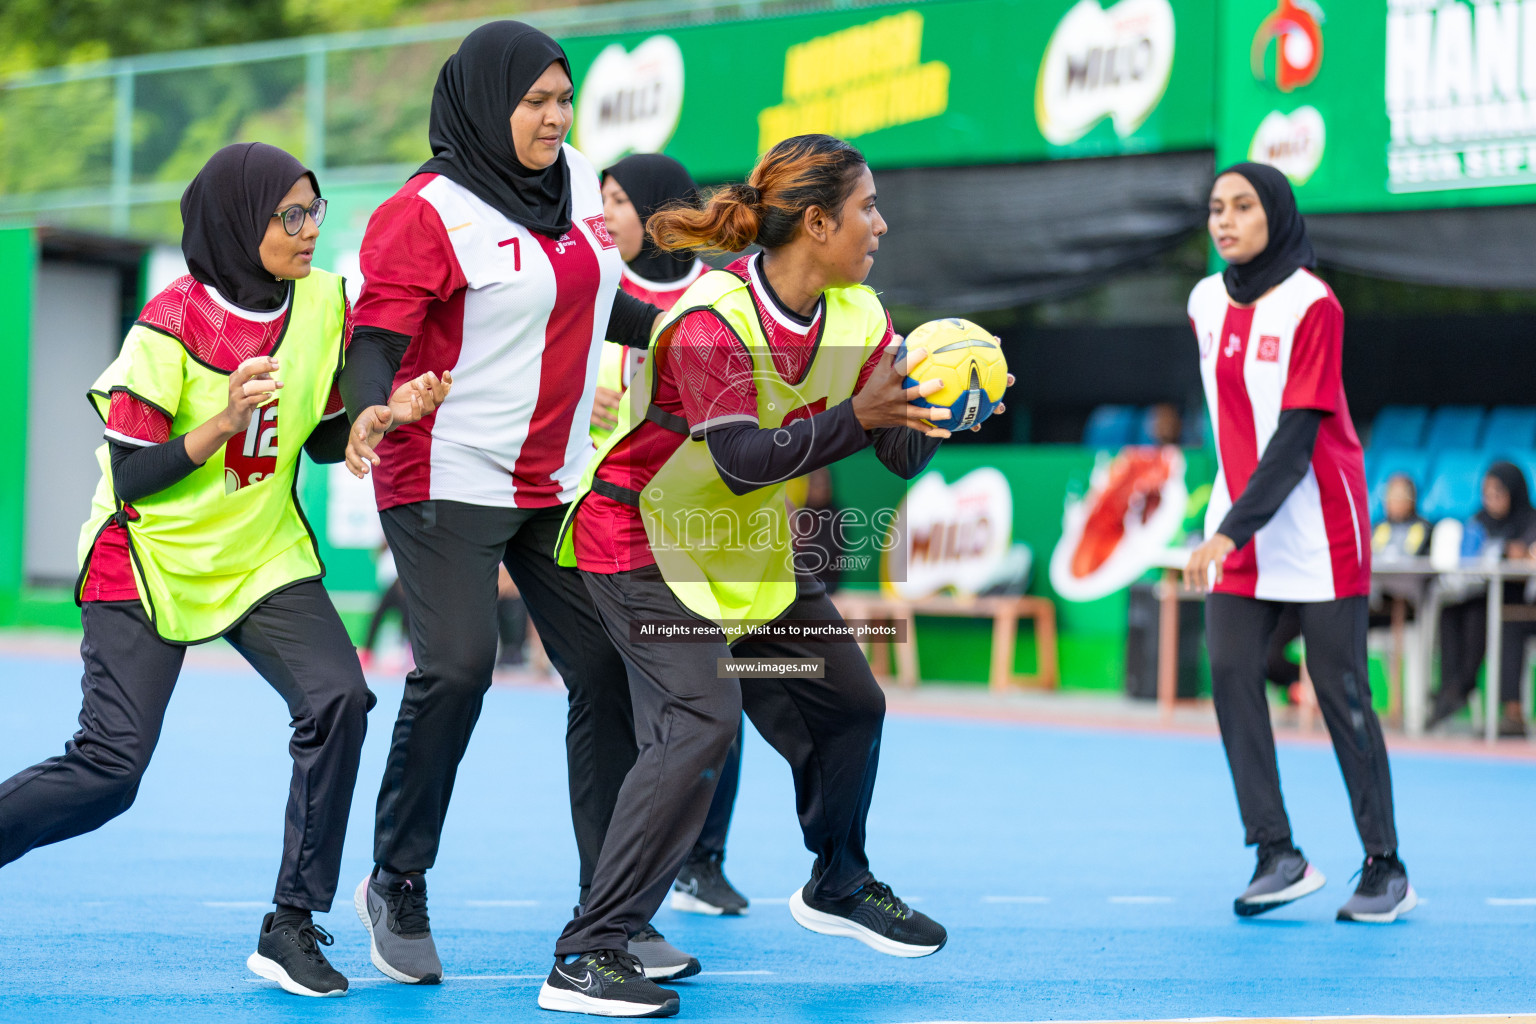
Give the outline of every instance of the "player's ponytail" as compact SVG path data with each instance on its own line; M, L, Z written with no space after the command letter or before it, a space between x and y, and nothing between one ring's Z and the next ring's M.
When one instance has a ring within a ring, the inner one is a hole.
M646 226L662 251L695 250L736 253L754 242L769 250L783 245L795 238L807 208L819 207L835 220L865 165L864 157L854 146L833 137L819 134L797 136L778 143L760 158L745 184L729 184L713 190L699 209L676 205L653 213Z

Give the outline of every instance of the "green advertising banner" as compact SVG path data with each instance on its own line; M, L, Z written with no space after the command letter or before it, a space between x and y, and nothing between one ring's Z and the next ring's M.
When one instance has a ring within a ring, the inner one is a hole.
M877 167L988 163L1211 147L1215 0L1124 0L1105 6L1097 0L938 0L925 3L678 28L663 32L565 39L578 86L573 142L601 168L628 152L663 151L683 161L700 181L740 177L771 144L798 133L827 132L853 141Z
M1304 211L1343 212L1536 202L1536 1L1505 0L1224 0L1221 20L1218 164L1252 158L1277 165L1291 178Z

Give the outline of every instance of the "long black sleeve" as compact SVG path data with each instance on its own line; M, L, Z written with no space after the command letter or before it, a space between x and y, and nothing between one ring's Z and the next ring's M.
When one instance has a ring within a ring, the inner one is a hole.
M942 439L931 438L919 431L906 427L878 428L872 432L878 458L886 468L903 479L911 480L924 470L942 443Z
M178 435L160 444L140 447L109 440L113 483L118 499L125 504L130 504L170 487L192 473L197 467L186 451L185 435Z
M608 341L633 348L644 349L649 347L650 334L655 318L664 311L620 289L615 297L605 336Z
M1218 532L1228 537L1240 549L1268 522L1307 473L1324 413L1314 409L1289 409L1281 412L1276 429L1246 486L1221 523Z
M355 328L338 382L347 411L347 420L354 421L364 408L375 405L387 405L394 378L398 371L410 341L409 336L376 327L360 326Z
M779 483L846 458L870 444L870 435L860 425L849 400L808 418L795 421L782 428L763 429L744 423L727 424L707 432L704 437L720 476L734 494L740 495L765 486Z
M315 463L322 464L343 462L350 429L349 417L340 414L320 421L303 444L304 450Z

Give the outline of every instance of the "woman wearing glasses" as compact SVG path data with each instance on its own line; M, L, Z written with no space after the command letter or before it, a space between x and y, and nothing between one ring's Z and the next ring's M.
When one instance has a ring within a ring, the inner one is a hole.
M40 847L94 830L131 806L150 759L188 646L223 636L286 699L291 717L293 769L273 911L264 916L250 969L297 995L342 995L348 985L320 950L332 940L311 920L311 911L328 911L337 885L344 833L372 696L346 632L319 580L324 571L293 489L301 448L319 463L342 460L348 428L334 384L350 329L342 279L310 266L325 206L314 175L279 148L248 142L218 151L182 196L183 250L190 271L149 301L114 360L88 393L106 426L92 515L83 528L77 597L82 609L84 677L80 727L63 752L0 783L0 866ZM447 384L427 374L395 391L389 410L400 419L419 418L446 395Z

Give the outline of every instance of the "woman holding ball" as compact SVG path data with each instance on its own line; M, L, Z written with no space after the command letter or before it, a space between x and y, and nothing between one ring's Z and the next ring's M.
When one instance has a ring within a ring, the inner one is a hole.
M938 389L938 381L908 389L894 361L890 320L872 291L862 286L885 231L869 169L855 147L823 134L781 141L760 159L747 183L718 189L699 210L675 209L652 215L649 227L661 250L736 251L757 242L764 251L701 277L669 312L640 377L625 395L616 430L586 474L561 536L561 563L577 565L628 672L640 755L625 781L584 912L565 928L538 1004L548 1009L611 1015L665 1016L678 1012L678 996L644 980L623 939L656 911L698 835L742 712L791 764L806 847L816 855L809 882L790 899L795 920L814 931L858 938L881 952L907 957L932 954L947 941L943 927L907 906L871 873L865 851L865 826L877 768L885 701L857 644L844 640L816 644L752 636L758 627L780 621L841 621L819 582L794 572L784 482L869 447L900 477L916 476L948 431L921 421L948 416L911 401ZM824 658L824 678L723 676L716 666L729 658ZM666 619L700 622L715 642L637 643L631 628Z
M1265 686L1267 643L1287 605L1298 610L1308 670L1343 773L1366 857L1356 893L1338 910L1338 919L1387 924L1418 902L1397 851L1390 769L1380 726L1372 706L1366 650L1371 547L1362 454L1342 386L1343 310L1327 285L1310 271L1316 261L1288 179L1272 166L1241 162L1218 175L1210 194L1208 229L1227 268L1197 284L1189 300L1189 317L1199 344L1200 364L1218 451L1218 474L1206 516L1208 540L1191 555L1184 574L1187 586L1209 590L1206 618L1216 710L1249 846L1258 845L1258 863L1249 886L1233 903L1241 917L1262 913L1320 889L1325 880L1294 845L1282 797Z

